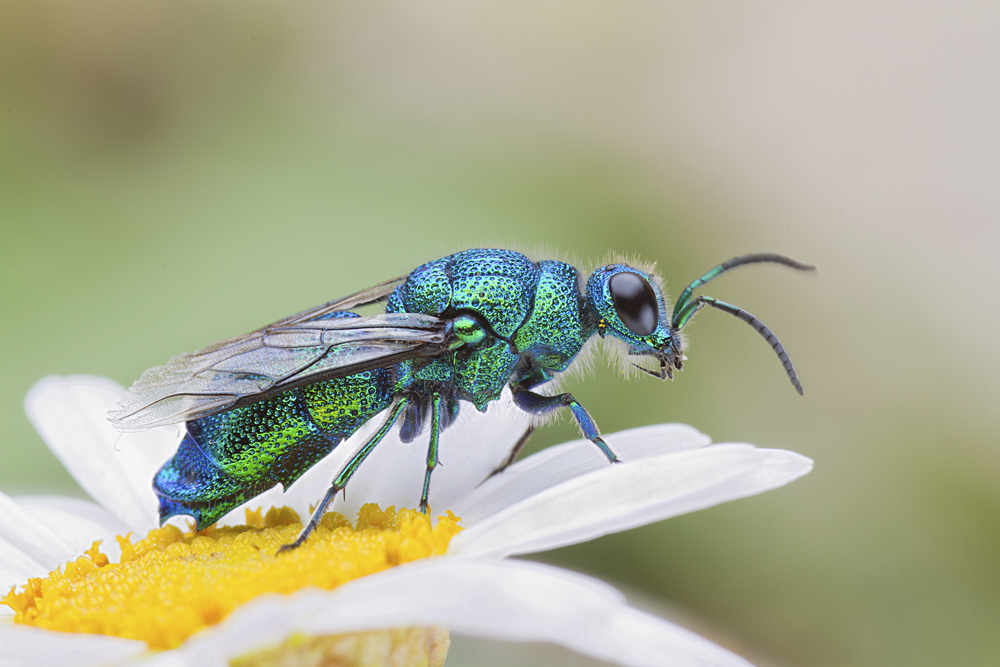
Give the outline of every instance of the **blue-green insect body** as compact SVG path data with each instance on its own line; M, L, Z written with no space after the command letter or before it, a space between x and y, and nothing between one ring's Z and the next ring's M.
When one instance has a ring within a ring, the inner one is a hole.
M583 287L579 270L562 261L534 261L512 250L469 250L426 263L406 277L286 319L244 337L221 342L199 353L175 358L167 366L149 370L134 386L111 419L127 429L186 420L186 431L176 454L153 480L163 520L178 513L193 516L201 529L236 507L279 483L284 489L377 414L387 411L385 422L339 473L296 545L308 535L338 491L397 422L404 443L426 433L429 441L421 506L426 510L432 473L437 464L440 434L453 422L464 402L483 412L509 386L517 407L538 416L568 406L586 438L592 440L612 463L616 461L589 414L570 394L547 395L534 391L568 369L592 335L622 340L629 356L656 361L659 370L639 369L664 380L683 365L681 328L705 304L728 311L755 327L779 354L795 387L802 391L790 362L773 333L746 311L708 297L692 297L693 289L732 267L751 262L777 262L804 270L812 267L782 255L764 253L739 257L716 267L683 292L670 318L658 278L623 262L599 268ZM346 308L384 301L386 315L362 318ZM513 461L527 437L520 441L502 467Z

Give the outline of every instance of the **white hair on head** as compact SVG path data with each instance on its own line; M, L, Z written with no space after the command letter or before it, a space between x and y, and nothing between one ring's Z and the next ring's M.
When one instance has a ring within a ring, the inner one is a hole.
M656 357L645 355L632 355L628 344L609 334L599 341L598 348L607 361L608 365L619 370L626 379L630 380L636 377L641 379L650 374L659 375L661 371L660 362ZM686 338L682 335L682 350L686 348Z

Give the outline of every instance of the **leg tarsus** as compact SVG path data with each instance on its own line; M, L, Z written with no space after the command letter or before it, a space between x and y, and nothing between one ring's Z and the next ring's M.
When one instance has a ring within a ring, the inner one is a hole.
M614 453L602 438L598 436L592 440L606 457L611 464L621 463L621 459Z
M279 554L287 552L297 548L303 544L319 524L326 511L338 492L345 489L339 487L334 482L319 504L314 510L308 522L299 535L292 543L281 546L277 552Z

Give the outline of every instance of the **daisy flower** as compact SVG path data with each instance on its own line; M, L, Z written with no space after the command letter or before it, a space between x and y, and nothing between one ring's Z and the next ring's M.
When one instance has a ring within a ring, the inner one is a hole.
M81 376L43 379L29 392L25 409L44 439L95 502L59 497L0 497L0 594L10 590L0 611L0 665L88 667L102 665L215 666L356 664L441 665L447 652L448 632L496 640L557 643L588 656L625 665L747 666L743 659L682 628L629 606L620 592L598 580L555 567L506 558L577 543L782 486L810 471L813 462L797 454L739 443L715 444L691 427L674 424L640 428L604 436L623 463L611 467L590 441L582 440L548 448L487 479L523 431L525 423L508 399L450 428L431 490L437 522L402 508L417 506L424 469L422 445L386 438L364 464L314 535L302 548L275 558L276 549L296 536L297 521L326 490L337 469L366 439L371 427L363 429L283 493L273 488L207 531L184 534L188 523L177 517L160 529L151 477L178 445L178 429L172 426L121 435L105 418L125 390L107 379ZM271 506L289 506L292 511L262 511ZM353 527L343 516L359 517Z

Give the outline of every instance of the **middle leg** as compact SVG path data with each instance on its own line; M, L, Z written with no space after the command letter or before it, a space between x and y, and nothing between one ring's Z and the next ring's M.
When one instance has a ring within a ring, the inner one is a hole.
M534 427L529 425L509 453L506 459L495 469L491 472L487 479L501 473L506 470L509 466L513 464L530 439L535 429Z
M426 469L420 504L420 511L426 515L428 511L428 502L431 477L433 471L439 463L438 454L439 439L441 428L441 412L442 396L440 392L433 392L431 399L431 414L430 437L426 460Z

